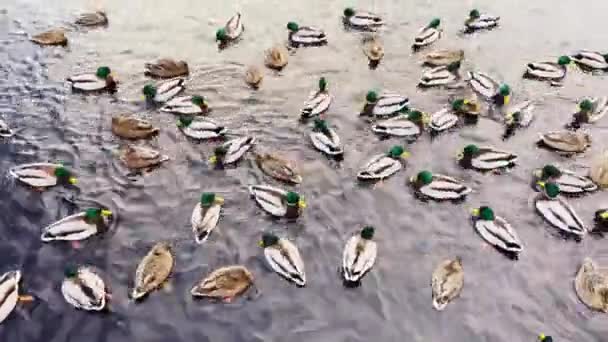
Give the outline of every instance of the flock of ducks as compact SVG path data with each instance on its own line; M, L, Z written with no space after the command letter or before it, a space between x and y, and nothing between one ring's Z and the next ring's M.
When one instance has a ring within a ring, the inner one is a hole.
M534 101L525 101L511 106L511 88L482 72L472 70L463 78L459 72L464 53L461 49L427 52L422 61L428 68L420 79L419 87L440 87L463 90L463 95L455 97L444 109L430 114L411 107L407 97L386 91L368 91L361 116L370 120L372 132L384 137L400 137L411 143L426 131L433 135L465 125L476 124L481 114L482 102L486 102L492 115L498 113L505 126L504 140L530 124L534 116ZM535 200L535 209L548 223L567 235L582 239L589 231L565 197L582 195L608 187L608 154L604 153L591 167L589 175L581 175L562 167L549 164L533 172L533 188L541 193ZM200 116L212 111L204 96L183 94L188 67L187 62L161 58L158 62L145 64L145 74L159 80L145 85L142 91L147 102L158 105L160 111L179 115L177 125L183 134L195 140L223 138L230 134L228 129ZM583 152L591 145L591 134L580 127L599 121L608 111L608 97L582 99L572 121L561 130L540 134L538 144L568 156ZM322 116L332 103L327 81L323 76L301 109L301 119L315 119L309 134L312 146L330 158L343 158L344 151L339 135ZM61 290L67 302L83 310L102 310L106 305L106 285L91 266L67 267ZM90 208L62 219L43 229L41 239L46 242L83 240L107 229L113 219L112 212L104 208ZM581 51L555 60L528 64L524 77L560 85L572 64L592 73L608 71L608 55L590 51ZM161 242L154 245L137 267L131 298L139 299L162 286L171 274L174 258L169 243ZM489 206L482 206L472 211L472 225L484 240L509 256L516 258L524 248L515 229ZM234 265L215 270L192 288L192 296L229 300L246 292L253 283L253 276L244 266ZM288 239L266 232L260 242L269 266L280 275L300 286L306 285L304 263L296 245ZM366 226L348 240L343 251L342 274L347 283L358 284L375 263L377 252L373 227ZM420 200L462 201L473 190L459 179L421 169L409 182ZM249 186L250 194L260 207L272 216L295 220L307 205L297 192L266 184ZM589 259L585 259L575 279L575 289L582 302L596 310L608 312L608 275ZM76 184L75 174L62 165L51 163L32 163L13 167L9 172L16 180L37 189ZM460 294L464 284L464 271L460 257L441 262L432 274L432 305L439 311ZM461 150L456 161L464 168L484 172L498 172L516 166L517 154L487 146L469 144ZM205 243L220 220L223 199L214 193L203 193L192 212L191 223L195 242ZM404 168L404 160L409 154L403 146L395 145L384 153L372 156L356 175L360 181L379 181L394 175ZM285 184L298 185L303 179L291 162L275 154L255 153L255 162L264 173ZM109 67L101 66L93 73L72 76L67 79L74 92L96 93L116 90L118 84ZM254 136L238 136L217 146L209 162L219 168L236 163L257 143ZM145 139L158 134L159 128L135 116L121 115L112 118L112 133L124 139ZM153 168L170 159L157 151L140 145L131 144L121 151L120 158L129 169L138 170ZM322 29L288 22L288 49L327 45L328 37ZM20 271L10 271L0 277L0 322L8 316L19 300ZM374 13L347 8L342 19L347 29L374 32L384 25L383 19ZM215 35L221 49L236 43L244 32L241 14L237 12ZM442 37L441 21L437 17L419 30L412 45L414 51L430 46ZM465 22L464 33L491 29L499 25L500 18L472 10ZM374 34L363 39L362 48L374 69L385 55L382 44ZM266 51L265 66L280 71L289 63L286 47L276 46ZM67 45L64 31L55 29L31 37L32 41L41 45ZM101 26L109 24L105 12L83 14L74 22L81 26ZM245 81L254 88L259 87L264 76L260 68L253 66L246 70ZM596 231L608 229L608 208L596 211ZM11 128L1 120L0 132L4 138L12 135ZM541 335L540 340L550 342L552 337Z

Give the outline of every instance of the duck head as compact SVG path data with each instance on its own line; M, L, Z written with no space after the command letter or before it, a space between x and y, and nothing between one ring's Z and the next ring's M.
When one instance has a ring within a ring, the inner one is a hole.
M326 77L321 77L318 84L319 86L319 92L325 92L327 89L327 82L325 78Z
M191 101L194 105L199 106L203 111L207 111L208 107L208 106L203 96L195 95L193 97L192 95Z
M395 159L403 158L404 159L408 158L411 154L409 152L405 151L403 147L398 145L396 145L390 148L387 154L388 157Z
M112 212L109 210L98 208L89 208L85 210L84 218L85 222L86 222L90 224L99 224L103 223L105 218L108 218L112 216Z
M353 16L354 14L355 16L355 11L354 9L349 7L350 8L345 8L344 12L343 12L345 17L349 18Z
M262 238L259 243L260 247L266 248L269 247L276 246L279 242L279 237L272 233L263 233Z
M557 178L561 176L562 172L555 166L551 164L547 164L540 170L536 172L535 173L535 174L539 179L544 181L553 178Z
M201 207L206 208L210 207L215 204L222 204L223 202L223 198L215 195L217 194L210 192L206 192L201 195L200 201Z
M78 275L78 267L73 265L69 265L65 267L64 272L64 276L69 279L72 279L77 277Z
M289 22L287 25L287 29L291 32L297 32L299 29L299 25L295 22Z
M325 134L327 134L329 133L329 129L326 121L318 118L317 117L314 121L314 130L319 131Z
M475 217L481 220L488 221L492 221L496 218L495 217L493 210L489 207L485 206L481 206L480 208L474 209L472 213L474 217Z
M538 185L543 189L544 193L545 196L549 199L555 199L560 194L560 190L559 186L555 183L551 182L546 183L544 182L538 182Z
M185 128L190 126L190 125L193 121L193 117L191 116L180 116L180 117L177 123L177 126L181 128Z
M557 64L564 66L565 66L572 63L571 57L563 55L565 56L560 56L557 61Z
M470 11L469 15L469 19L474 20L480 18L480 12L476 9L474 9Z
M146 100L153 100L157 93L157 89L154 85L150 84L148 84L144 86L142 91L144 95Z
M106 87L111 90L115 88L117 83L113 76L110 68L106 66L100 66L96 71L96 76L101 79L104 79L106 82Z
M471 163L473 158L478 154L480 150L478 146L474 144L470 144L466 146L465 146L461 153L458 155L458 159L461 166L465 167L471 167Z
M432 28L437 29L439 26L441 22L442 21L438 18L433 18L427 26L427 28Z
M409 180L413 183L414 183L415 187L419 188L426 185L431 184L433 180L433 175L430 171L426 170L423 170L418 173L416 177L413 177Z
M225 28L221 28L216 31L216 41L218 41L221 43L226 43L229 39Z
M227 149L224 146L220 145L222 146L217 146L214 150L214 154L209 160L210 162L219 166L223 166L223 164L225 157L227 153Z
M510 87L506 84L501 84L499 88L498 89L498 93L495 95L493 100L496 105L508 105L510 101L510 97L511 93Z
M73 176L72 176L71 172L66 169L65 167L61 166L60 166L56 168L55 167L54 174L57 179L57 181L66 184L76 185L77 183L77 179Z
M365 239L366 240L372 240L375 232L375 228L371 226L367 226L362 229L360 234L361 238Z
M285 194L285 202L287 206L286 217L289 218L295 218L299 216L302 209L306 208L306 203L297 192L290 191Z

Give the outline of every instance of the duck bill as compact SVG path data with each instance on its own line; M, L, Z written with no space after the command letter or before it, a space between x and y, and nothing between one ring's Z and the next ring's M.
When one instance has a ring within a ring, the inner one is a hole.
M406 159L410 157L412 155L409 152L405 151L399 156L403 159Z
M113 215L112 211L108 210L101 210L101 215L104 217L111 217Z
M215 203L220 205L223 204L224 204L224 198L222 197L216 196L215 201Z
M598 216L603 219L608 219L608 211L602 213Z
M471 213L474 217L478 217L480 213L480 210L477 208L476 208L472 210Z
M263 248L264 247L264 243L261 239L259 242L258 240L258 246Z
M70 177L68 180L69 184L74 185L76 185L78 182L76 178L74 177Z
M212 156L208 159L209 163L213 164L217 163L217 156L214 155Z
M430 114L426 113L422 113L422 122L425 126L426 125L430 124L431 120L431 118Z
M503 105L508 105L510 101L510 96L508 95L506 96L504 96L503 101Z
M306 202L304 200L300 200L298 203L298 207L302 209L306 208L307 206Z
M545 185L545 182L540 181L536 183L537 185L544 189Z

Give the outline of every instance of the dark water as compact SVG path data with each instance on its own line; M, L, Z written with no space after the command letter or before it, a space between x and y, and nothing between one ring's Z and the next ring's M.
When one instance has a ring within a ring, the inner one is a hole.
M339 18L343 7L352 3L317 1L244 1L227 3L218 1L28 1L4 0L0 8L0 113L19 134L0 145L0 170L25 162L62 161L78 172L80 191L57 188L40 194L6 180L0 188L0 270L23 269L23 292L36 296L36 302L24 305L0 326L0 341L200 341L533 341L539 332L553 335L555 341L608 341L608 317L589 311L575 296L572 280L584 256L591 256L601 264L608 265L607 241L589 236L579 243L563 240L532 211L533 193L528 185L531 170L551 161L584 170L591 158L606 148L607 122L592 127L593 147L580 157L566 158L534 147L537 133L559 128L567 122L580 96L604 96L608 90L606 77L571 72L562 89L520 79L527 61L551 59L579 48L605 49L606 1L423 1L358 1L356 6L382 13L389 24L382 36L387 54L379 69L370 71L358 45L360 36L343 31ZM440 109L453 94L442 90L421 92L415 87L422 70L409 48L415 31L435 16L442 17L445 33L436 48L463 48L467 57L463 70L477 68L511 84L515 101L538 99L537 119L530 128L503 143L501 123L484 119L477 125L430 140L426 135L410 147L412 156L406 169L377 187L360 186L354 178L358 168L372 155L386 150L399 139L380 141L356 115L368 88L386 88L409 96L413 105L430 112ZM209 117L238 131L259 137L257 151L276 151L297 160L305 179L299 188L310 204L304 216L294 225L271 220L247 196L246 185L268 181L249 159L226 171L211 171L206 164L214 143L191 143L176 129L174 116L145 108L140 101L140 90L144 83L143 64L161 57L185 59L191 66L187 92L206 95L215 112ZM170 162L146 176L131 179L112 152L124 143L110 133L110 116L129 112L138 113L162 128L159 137L147 143L171 156ZM346 159L338 165L311 148L307 140L308 127L298 121L300 107L321 74L327 77L335 99L326 118L336 126L346 146ZM252 92L242 80L246 65L263 63L263 50L286 39L285 23L290 20L323 27L330 37L328 47L298 50L282 73L267 72L261 90ZM40 228L93 202L110 206L119 218L109 233L85 241L79 251L64 243L41 244ZM261 296L227 305L192 300L190 286L216 267L241 262L253 271ZM113 294L110 314L91 314L73 309L63 299L59 290L65 264L92 264L100 269ZM171 290L157 292L138 305L127 298L137 264L155 241L173 241L177 259ZM345 240L363 225L376 225L380 250L377 265L358 289L344 289L337 273ZM265 230L273 230L296 240L305 261L309 284L300 290L267 269L256 243ZM519 261L511 261L485 245L468 222L470 208L489 203L517 229L525 248ZM476 190L463 205L418 202L404 181L423 167L464 179ZM504 175L484 175L460 169L453 161L458 149L470 142L493 145L519 153L519 166ZM441 313L431 307L430 276L439 261L458 255L464 259L465 285L462 295ZM29 42L26 35L57 26L65 26L80 12L98 7L106 9L111 24L106 29L70 31L68 48L41 48ZM191 211L202 191L217 191L227 200L218 231L202 247L194 243L189 223ZM87 96L72 95L63 79L74 73L92 70L100 65L110 65L121 82L117 95ZM473 6L502 16L502 27L492 32L466 37L457 34L464 17ZM215 29L238 10L243 13L247 32L240 44L218 53L213 41ZM608 195L600 192L571 202L589 226L595 209L608 206Z

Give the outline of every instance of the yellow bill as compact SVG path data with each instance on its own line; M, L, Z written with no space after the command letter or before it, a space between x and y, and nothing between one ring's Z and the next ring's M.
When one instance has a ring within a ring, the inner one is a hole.
M109 217L112 216L112 211L108 210L103 209L105 210L101 210L101 215L105 217Z
M406 159L412 155L407 151L404 151L400 156L401 158Z
M510 95L506 95L508 96L504 96L503 104L506 105L508 105L510 101Z
M213 163L213 164L217 162L217 157L214 155L212 156L207 160L211 163Z
M423 112L422 115L422 121L424 125L428 125L431 121L431 115L425 112Z
M216 196L215 198L215 202L218 204L223 204L224 202L224 198L222 197Z
M258 246L263 247L264 247L264 243L261 239L259 242L258 240Z
M604 219L608 219L608 211L606 211L604 212L599 215L600 217L600 218Z
M536 185L538 185L542 188L546 187L545 186L545 182L540 181L536 183L538 184Z
M76 178L74 177L70 177L68 180L69 184L76 185L78 182Z
M303 209L307 207L307 206L306 202L302 199L298 202L298 206Z
M479 208L474 208L476 209L471 210L472 215L475 216L479 216L480 212Z

